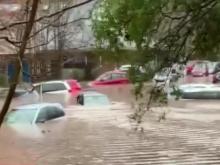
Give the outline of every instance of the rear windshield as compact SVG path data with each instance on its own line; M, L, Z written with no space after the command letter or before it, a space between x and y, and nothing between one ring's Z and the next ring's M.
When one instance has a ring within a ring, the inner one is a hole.
M62 83L49 83L47 84L43 84L42 87L42 91L45 92L59 91L66 90L66 86Z

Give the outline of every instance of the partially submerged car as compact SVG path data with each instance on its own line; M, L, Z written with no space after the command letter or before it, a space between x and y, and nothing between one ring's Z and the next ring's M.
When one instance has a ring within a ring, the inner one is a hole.
M32 124L39 123L43 123L47 121L60 118L66 115L65 114L65 113L62 106L60 104L56 103L40 103L38 104L32 104L21 106L16 107L11 110L7 115L6 118L6 123L11 124L27 123Z
M220 99L220 86L211 84L183 84L178 87L178 90L180 91L182 99Z
M105 73L101 75L95 80L89 83L89 86L108 85L113 85L128 84L129 82L129 78L128 80L127 74L126 72L120 71L114 70L116 71L110 71Z
M77 104L78 105L71 106L71 108L66 108L70 110L70 111L75 110L73 111L78 110L114 110L128 109L131 107L127 104L122 102L112 102L107 95L98 92L94 90L87 90L89 91L85 91L79 94L76 100Z
M65 80L49 81L43 82L35 84L34 83L35 89L36 87L40 94L41 93L54 93L52 94L59 93L66 93L75 94L75 92L81 90L81 87L78 81L73 79L69 79L71 80Z
M93 107L97 107L110 106L111 104L109 99L108 96L98 92L94 91L85 91L87 92L83 92L77 96L77 103L82 106Z

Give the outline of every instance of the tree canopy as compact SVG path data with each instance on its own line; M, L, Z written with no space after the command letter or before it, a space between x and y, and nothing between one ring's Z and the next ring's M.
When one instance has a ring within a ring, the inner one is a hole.
M126 48L126 49L135 48L139 52L135 55L136 59L132 62L136 65L144 65L147 72L143 75L137 77L135 71L130 70L131 79L135 84L135 91L136 99L144 100L140 104L132 118L140 122L145 112L149 110L153 102L159 102L159 106L161 104L167 103L167 98L162 89L157 90L154 86L151 91L145 91L143 87L145 81L151 79L155 72L165 67L169 67L175 63L185 63L191 58L216 59L220 50L220 35L217 34L220 30L220 0L102 0L93 14L93 30L99 47L108 48L117 54L118 50ZM148 96L145 100L142 99L144 95ZM154 69L151 66L149 62L153 64Z
M156 58L155 53L152 53L151 49L158 49L168 53L162 57L162 55L158 57L167 63L167 61L176 62L181 60L186 61L191 57L196 56L212 58L220 52L220 35L217 34L220 30L220 1L216 0L102 0L93 15L93 27L98 46L109 46L107 47L113 50L117 50L121 48L129 48L128 44L133 45L141 52L140 59L152 60Z

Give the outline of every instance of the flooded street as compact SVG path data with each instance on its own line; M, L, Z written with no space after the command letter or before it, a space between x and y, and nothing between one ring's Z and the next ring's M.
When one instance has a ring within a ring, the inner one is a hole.
M170 164L178 165L195 164L220 164L220 127L219 129L220 119L219 102L210 100L205 102L201 101L183 100L172 102L169 108L163 108L155 109L151 112L147 112L145 120L141 125L143 131L137 131L134 123L128 119L128 115L132 114L133 110L129 108L114 110L93 110L89 111L83 110L75 110L74 96L72 101L65 106L66 115L65 119L50 121L43 124L31 125L5 125L1 131L0 140L0 164L3 165L123 165ZM129 104L133 99L131 95L131 86L115 86L110 88L106 87L98 88L98 91L108 94L112 101L121 101ZM167 113L167 120L158 122L158 118L165 110ZM60 99L63 96L46 96L48 100Z

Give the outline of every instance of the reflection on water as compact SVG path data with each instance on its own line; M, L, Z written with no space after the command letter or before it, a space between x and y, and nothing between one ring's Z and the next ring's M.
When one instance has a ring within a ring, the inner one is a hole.
M42 138L43 136L43 134L40 128L35 124L12 124L8 125L16 134L22 137L29 138Z

